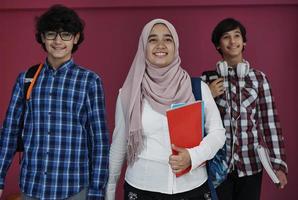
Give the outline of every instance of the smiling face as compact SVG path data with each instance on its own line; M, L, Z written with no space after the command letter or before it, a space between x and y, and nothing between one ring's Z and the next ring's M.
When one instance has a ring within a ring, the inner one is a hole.
M166 25L162 24L157 24L155 25L154 25L148 37L146 48L146 57L149 62L154 65L161 68L167 66L173 62L175 55L175 46L173 37Z
M220 39L220 42L218 47L216 48L220 49L223 55L224 60L228 61L233 61L233 63L237 62L238 63L242 61L242 52L245 45L245 44L243 41L243 36L242 38L241 32L239 28L232 30L225 33L224 33Z
M48 55L47 57L48 61L54 68L58 67L62 64L67 61L71 58L72 54L73 45L78 43L79 38L80 36L81 35L77 34L74 36L68 41L66 41L62 40L60 35L59 34L53 39L47 39L43 33L42 36L42 41L45 45Z

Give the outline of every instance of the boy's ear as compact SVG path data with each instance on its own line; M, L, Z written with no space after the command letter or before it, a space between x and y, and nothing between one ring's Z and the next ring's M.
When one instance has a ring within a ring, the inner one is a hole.
M45 39L43 34L42 33L40 34L41 36L42 43L45 43Z
M246 43L244 41L243 46L246 46Z
M74 38L74 44L77 44L79 40L80 36L80 33L77 33Z

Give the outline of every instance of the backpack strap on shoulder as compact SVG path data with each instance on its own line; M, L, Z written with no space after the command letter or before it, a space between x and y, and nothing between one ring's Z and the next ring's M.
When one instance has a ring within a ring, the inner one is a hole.
M26 102L28 94L28 90L31 86L31 90L29 95L29 99L32 91L33 85L38 76L43 65L42 64L39 64L32 66L26 71L25 76L23 90L24 94L23 103L23 111L21 115L20 121L20 132L18 133L17 146L16 152L22 152L24 151L24 147L22 137L22 133L24 126L24 114L26 111ZM21 161L21 156L19 153L19 164Z
M197 77L191 77L192 92L193 92L195 99L196 100L202 100L201 87L201 78Z
M38 64L33 66L28 69L25 75L24 92L24 93L26 96L26 100L29 100L32 92L33 87L37 79L42 68L43 64Z

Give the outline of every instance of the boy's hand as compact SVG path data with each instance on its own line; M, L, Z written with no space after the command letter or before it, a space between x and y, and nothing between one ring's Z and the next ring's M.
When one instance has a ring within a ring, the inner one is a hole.
M213 82L209 84L209 88L213 97L214 98L218 96L219 96L224 93L225 89L223 83L224 79L223 78L219 78L213 81Z
M3 191L3 189L0 189L0 198L1 198Z
M280 170L279 170L275 172L280 182L280 186L279 184L280 189L283 189L287 183L287 178L284 172Z

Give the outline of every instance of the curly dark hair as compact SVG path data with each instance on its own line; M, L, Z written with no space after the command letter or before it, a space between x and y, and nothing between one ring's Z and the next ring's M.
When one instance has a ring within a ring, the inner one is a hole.
M61 31L61 30L69 32L74 34L75 36L78 32L80 35L80 37L77 44L74 44L72 51L73 54L78 48L79 44L83 42L84 38L84 32L83 34L84 27L84 23L83 21L74 10L66 7L62 5L55 5L51 7L44 13L39 17L36 18L36 30L35 37L37 42L41 44L44 50L46 51L45 45L42 41L42 34L47 31Z
M214 29L212 33L212 39L211 37L212 42L217 50L222 56L223 54L221 50L217 48L220 44L220 40L224 33L228 32L235 29L239 28L243 39L243 43L247 41L246 34L246 30L244 26L238 21L232 18L226 18L218 23ZM244 46L243 49L242 51L244 51Z

